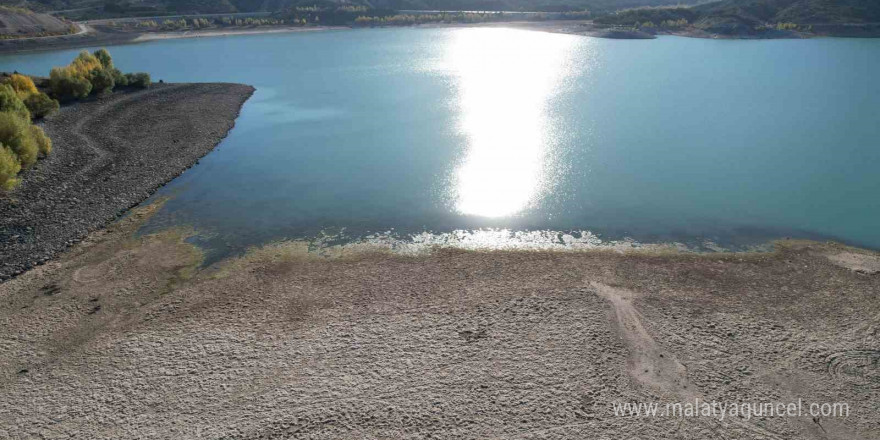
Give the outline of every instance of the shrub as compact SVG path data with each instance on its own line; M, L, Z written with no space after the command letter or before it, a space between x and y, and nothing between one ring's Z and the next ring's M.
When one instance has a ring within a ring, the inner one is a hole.
M103 68L99 68L91 71L89 76L89 80L92 86L91 93L99 94L112 91L115 85L115 82L111 72L108 70Z
M51 140L45 133L42 128L36 125L31 124L29 127L31 135L38 148L39 153L43 155L47 155L51 152L52 148L52 144Z
M30 120L21 118L18 114L10 112L0 112L0 144L10 148L17 156L22 167L27 168L34 164L37 159L39 151L39 147L30 129Z
M106 49L102 48L94 52L95 57L101 64L105 69L113 68L112 58L109 53Z
M0 84L0 112L10 112L28 120L30 119L30 114L27 108L13 88L13 87L8 84Z
M50 87L54 96L63 101L87 97L91 91L92 87L91 83L86 77L78 75L75 69L68 67L53 68L50 73Z
M108 69L113 77L114 82L116 86L124 87L128 85L128 79L126 75L122 73L119 69L115 68Z
M57 100L50 98L47 94L40 92L29 95L25 98L24 103L27 108L30 112L32 117L37 119L45 117L59 109L59 103Z
M53 68L50 73L50 87L54 96L60 100L64 101L74 99L85 98L92 90L92 72L97 69L103 71L103 65L96 56L86 51L82 51L77 56L68 66Z
M0 189L5 190L10 190L16 186L18 182L16 176L21 169L21 165L17 156L11 149L0 145Z
M17 93L22 100L29 95L38 92L33 80L28 76L15 73L5 80L4 83L10 85Z
M132 87L139 88L148 88L151 83L151 79L149 73L139 72L137 73L132 73L126 74L128 81L128 85Z

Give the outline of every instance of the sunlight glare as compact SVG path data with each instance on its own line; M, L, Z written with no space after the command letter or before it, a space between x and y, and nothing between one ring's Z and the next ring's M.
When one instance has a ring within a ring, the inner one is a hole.
M556 89L567 74L566 61L574 45L571 39L559 35L510 29L468 29L457 32L448 49L447 58L457 81L461 133L468 139L466 154L454 177L456 210L464 214L492 217L509 216L521 211L537 198L544 184L545 168L552 131L549 126L548 104Z

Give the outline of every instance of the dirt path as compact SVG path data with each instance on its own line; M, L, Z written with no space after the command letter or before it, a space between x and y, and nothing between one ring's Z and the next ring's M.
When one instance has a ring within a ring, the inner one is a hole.
M688 389L687 370L685 366L680 363L673 353L663 349L657 344L641 323L639 315L632 303L636 296L636 293L593 281L589 284L599 296L609 301L613 307L620 333L625 341L630 352L629 373L637 382L662 394L671 395L674 399L685 400L690 400L694 397L693 388Z

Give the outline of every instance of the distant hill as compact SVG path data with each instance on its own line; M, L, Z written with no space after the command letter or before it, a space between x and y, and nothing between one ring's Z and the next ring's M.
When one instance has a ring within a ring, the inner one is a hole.
M876 33L876 24L880 22L880 0L723 0L689 7L659 8L641 8L618 11L595 19L596 23L629 26L647 23L662 28L678 21L686 22L685 26L714 34L729 35L754 35L771 32L784 31L813 32L832 35L842 35L863 36L859 29Z
M571 11L589 10L595 12L609 12L627 8L684 4L695 4L706 0L0 0L0 4L16 6L24 6L37 11L62 11L66 15L78 18L93 18L99 16L138 16L199 13L270 12L283 11L293 7L332 4L358 5L381 9L448 10Z
M65 34L71 32L71 24L50 15L40 13L36 13L22 8L0 6L0 38L15 38L36 36L55 35Z
M728 16L763 22L788 22L802 24L818 24L867 23L880 22L880 0L723 0L718 2L710 3L694 7L703 16L723 17Z
M708 32L729 35L752 33L779 23L806 25L835 26L869 23L880 23L880 0L722 0L713 2L705 0L0 0L0 4L25 7L40 11L63 11L56 13L74 19L80 19L131 16L153 16L202 13L224 13L281 12L299 6L333 7L337 5L357 5L377 9L402 10L432 10L545 11L549 12L590 10L598 23L625 25L637 23L687 20L688 25Z

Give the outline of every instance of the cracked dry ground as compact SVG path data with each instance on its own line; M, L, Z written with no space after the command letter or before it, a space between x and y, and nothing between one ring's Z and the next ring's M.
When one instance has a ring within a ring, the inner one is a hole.
M0 285L0 438L329 438L408 438L877 439L880 432L880 279L877 255L833 245L788 242L769 254L694 255L597 252L568 253L435 251L431 256L412 258L380 253L337 253L335 257L309 255L305 244L276 244L200 269L201 252L184 242L186 231L174 230L135 239L132 233L154 205L93 236L55 261ZM696 398L724 401L849 402L849 418L771 418L743 419L614 417L611 401L675 401Z

